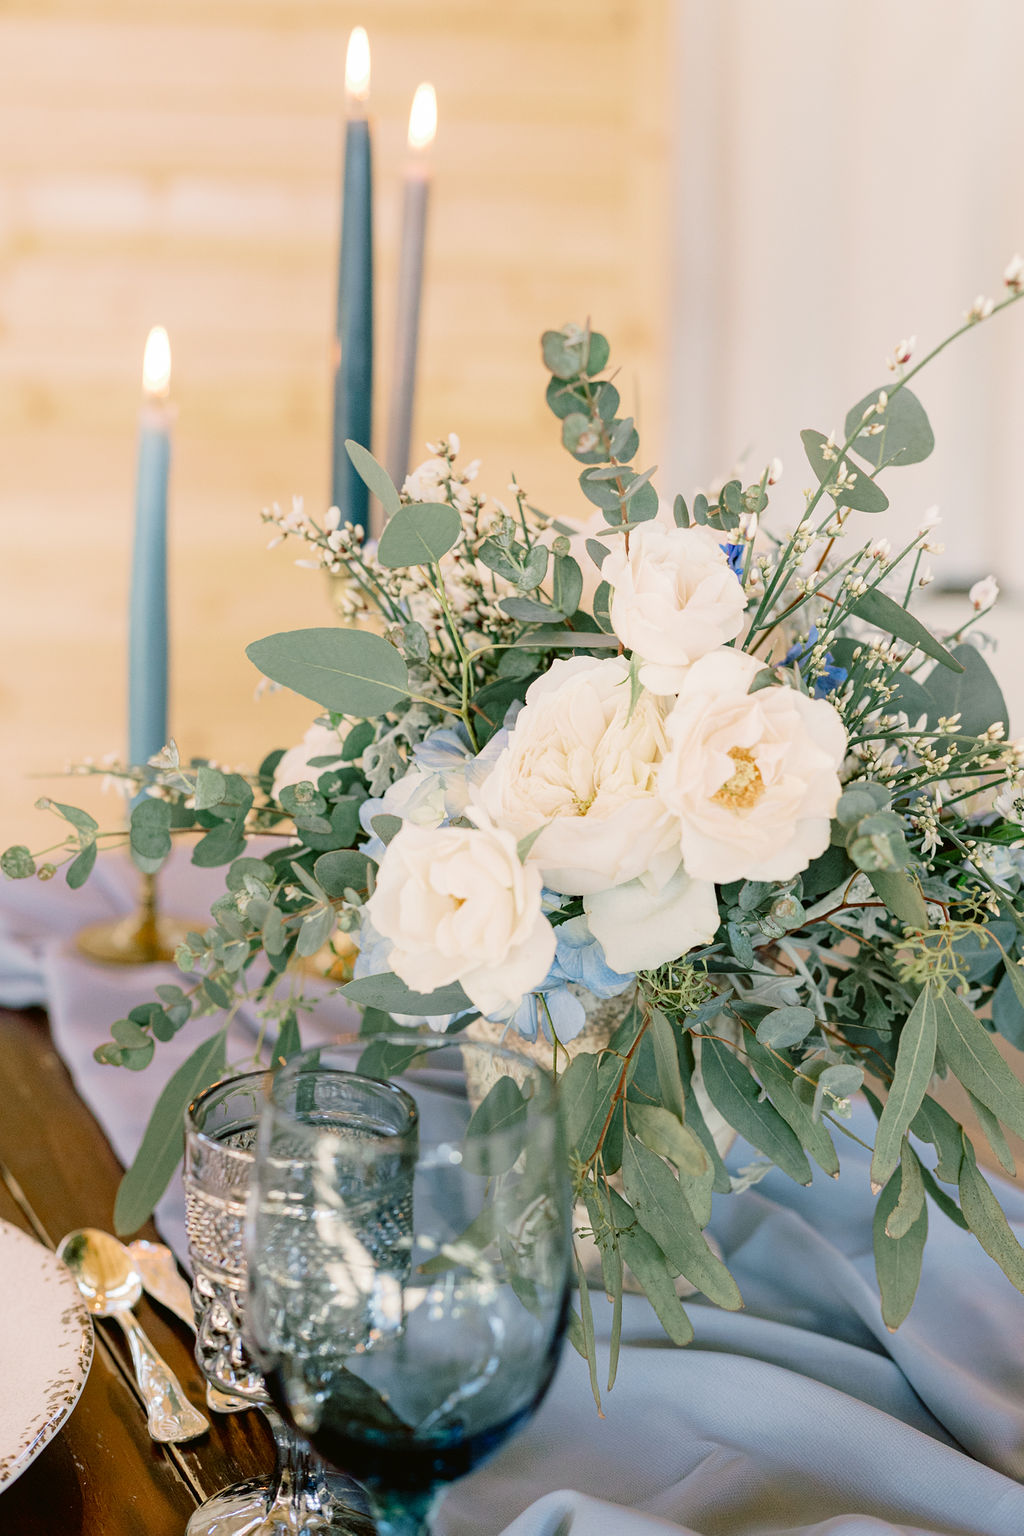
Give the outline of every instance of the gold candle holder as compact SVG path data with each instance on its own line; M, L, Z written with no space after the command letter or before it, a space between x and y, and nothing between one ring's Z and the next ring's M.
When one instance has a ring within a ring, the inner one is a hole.
M131 966L173 961L177 950L189 932L202 930L207 923L165 916L158 911L156 877L145 873L142 877L141 904L138 911L126 917L91 925L80 931L76 937L76 944L80 952L88 958L110 965Z

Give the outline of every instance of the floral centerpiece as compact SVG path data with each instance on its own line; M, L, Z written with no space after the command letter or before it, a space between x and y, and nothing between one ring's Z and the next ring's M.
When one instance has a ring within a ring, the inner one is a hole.
M124 775L141 795L131 812L129 846L143 871L158 869L179 833L198 834L193 861L227 869L210 927L178 952L183 978L115 1023L99 1059L136 1070L196 1015L215 1021L166 1088L119 1200L118 1227L130 1231L148 1212L176 1163L182 1104L224 1070L226 1025L243 1000L261 1011L280 1057L297 1050L309 983L299 959L358 951L344 994L362 1009L368 1066L385 1073L390 1063L371 1037L385 1030L494 1031L528 1044L559 1075L579 1216L616 1305L627 1273L644 1290L673 1341L691 1338L682 1281L726 1308L742 1305L738 1286L705 1236L713 1194L744 1188L775 1166L806 1185L815 1165L835 1176L852 1096L863 1092L876 1118L870 1180L878 1198L874 1237L883 1319L895 1328L911 1309L932 1215L965 1226L1022 1290L1024 1257L978 1164L972 1134L939 1102L936 1080L958 1078L997 1159L1013 1168L1004 1130L1024 1136L1024 1090L992 1036L1024 1046L1024 762L976 627L997 597L994 580L979 583L955 632L935 636L911 610L936 541L934 516L902 547L849 538L854 514L884 514L889 473L930 454L933 434L910 381L947 342L917 363L907 342L895 350L889 381L852 407L842 433L802 432L812 480L787 535L768 519L780 466L686 500L661 501L608 368L608 341L585 326L543 335L548 401L579 471L585 523L547 517L515 483L505 503L484 499L452 436L398 490L364 448L348 451L387 518L375 546L331 511L320 522L297 506L265 513L275 537L300 541L302 562L338 577L344 624L267 636L247 651L264 676L313 700L322 712L301 747L269 755L253 779L166 751ZM83 811L52 803L71 826L62 850L72 886L88 877L102 833ZM1023 296L1024 262L1007 269L1005 298L975 304L957 336ZM724 1131L741 1135L757 1155L736 1173L723 1163ZM22 846L2 856L9 876L53 873ZM593 1361L593 1323L585 1284L574 1338ZM489 1088L512 1114L517 1090L508 1078Z

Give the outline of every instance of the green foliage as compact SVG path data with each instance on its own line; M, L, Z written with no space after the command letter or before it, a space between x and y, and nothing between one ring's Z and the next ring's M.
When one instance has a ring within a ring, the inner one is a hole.
M16 879L28 878L36 873L36 862L27 846L23 845L15 845L4 850L0 857L0 871L9 878Z
M963 665L911 612L876 587L869 590L852 602L850 611L858 618L886 633L907 641L954 672L962 672Z
M920 462L930 455L934 447L934 435L923 407L915 395L905 386L890 395L882 412L873 409L865 426L882 427L882 432L862 432L852 443L853 450L877 469L890 465L905 465ZM847 414L845 425L846 437L851 437L861 425L869 408L875 407L882 391L876 390L859 401Z
M307 629L273 635L248 645L246 655L264 675L328 709L358 717L377 717L405 700L409 694L407 665L393 646L379 636L357 630L335 629Z
M205 1087L218 1080L225 1072L225 1032L221 1030L203 1041L169 1079L159 1097L135 1159L121 1181L114 1206L114 1227L118 1236L126 1236L137 1230L149 1216L170 1181L181 1159L184 1139L183 1114L190 1101Z
M381 565L391 569L436 563L454 546L461 532L461 520L457 508L446 504L414 504L397 508L384 528L378 545L378 559Z
M889 505L888 497L860 465L834 447L830 449L825 434L807 428L800 435L808 460L819 481L837 505L872 513L883 512Z
M345 449L356 471L371 493L380 501L385 519L389 519L400 510L399 494L386 471L365 447L353 440L345 440Z

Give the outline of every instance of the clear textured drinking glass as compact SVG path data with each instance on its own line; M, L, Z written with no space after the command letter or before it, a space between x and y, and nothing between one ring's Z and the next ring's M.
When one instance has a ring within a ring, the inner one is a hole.
M197 1509L188 1523L187 1536L369 1536L373 1529L361 1492L348 1477L330 1471L271 1405L260 1371L245 1342L245 1293L247 1260L244 1237L246 1202L253 1169L257 1122L268 1079L266 1071L255 1071L224 1080L201 1093L190 1105L185 1116L185 1164L186 1222L193 1276L193 1302L197 1327L196 1358L207 1380L222 1391L246 1399L266 1415L273 1433L277 1452L274 1473L225 1488ZM413 1108L385 1084L358 1078L361 1095L402 1127Z
M416 1103L419 1118L403 1134L321 1122L308 1110L335 1067L340 1084L359 1053L334 1047L288 1064L276 1077L262 1113L249 1206L247 1329L274 1400L327 1462L348 1469L369 1491L381 1536L424 1536L444 1485L472 1470L533 1414L551 1381L566 1326L571 1254L571 1199L553 1083L545 1071L523 1056L486 1044L433 1036L410 1040L378 1036L360 1062L363 1070L387 1073ZM484 1095L466 1092L467 1079L491 1084Z

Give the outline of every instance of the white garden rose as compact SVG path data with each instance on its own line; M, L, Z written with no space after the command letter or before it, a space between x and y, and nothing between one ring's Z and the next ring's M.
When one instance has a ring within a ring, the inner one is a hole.
M787 686L772 686L747 692L762 662L733 648L723 648L699 660L690 669L666 723L670 746L658 775L660 795L679 824L679 846L686 869L692 878L727 883L741 878L770 881L791 879L828 847L831 818L842 790L838 773L846 750L846 733L837 711L826 700L813 700Z
M601 574L612 587L610 618L615 633L642 664L639 675L644 686L659 694L677 693L689 666L702 656L741 633L746 602L744 590L730 566L716 534L700 524L684 528L669 526L660 518L631 530L628 552L623 538L617 541L602 566Z
M584 907L592 933L601 946L609 966L623 973L653 968L686 954L691 948L711 942L718 927L719 917L714 883L692 879L681 864L663 885L648 874L584 899Z
M343 743L338 731L317 721L306 732L301 743L285 752L279 762L275 771L272 787L273 798L279 798L282 789L304 782L311 782L315 785L328 766L310 767L313 759L333 757L340 759Z
M656 773L666 746L662 706L654 696L643 691L630 715L629 665L623 658L578 657L554 662L548 672L532 684L502 752L482 784L471 786L470 799L494 824L508 829L517 839L540 832L527 855L528 862L542 870L546 886L561 893L591 895L652 870L662 882L670 876L680 857L671 821L656 793Z
M376 932L391 943L390 968L414 991L426 993L458 982L479 1012L489 1016L517 1006L523 996L544 980L555 954L555 932L542 910L540 872L521 863L513 834L494 828L426 828L407 824L394 837L381 860L374 892L365 909Z

